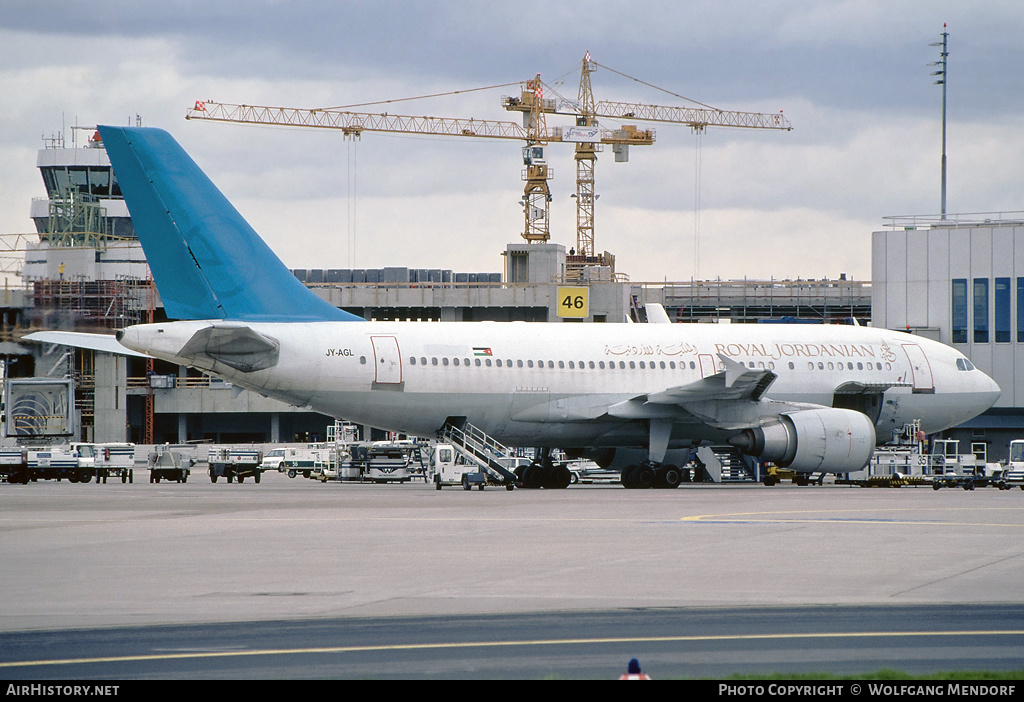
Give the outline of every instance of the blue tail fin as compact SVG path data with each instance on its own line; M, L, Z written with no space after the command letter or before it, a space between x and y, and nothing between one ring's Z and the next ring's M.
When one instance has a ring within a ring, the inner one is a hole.
M98 127L168 316L173 319L225 319L247 321L345 321L362 319L332 306L309 290L290 272L169 133L155 128Z

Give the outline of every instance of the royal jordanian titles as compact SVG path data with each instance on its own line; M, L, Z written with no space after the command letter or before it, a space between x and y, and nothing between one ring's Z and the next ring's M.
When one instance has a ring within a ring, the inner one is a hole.
M751 455L795 471L847 473L865 467L879 438L916 419L927 434L961 424L991 407L1000 388L956 349L907 333L850 325L738 325L672 324L660 308L651 307L646 324L369 322L332 306L299 283L169 133L157 129L100 127L100 132L169 318L180 321L129 326L114 337L42 331L27 338L152 357L202 370L257 393L338 418L420 436L432 436L448 423L471 423L504 444L539 448L536 471L557 472L550 484L560 484L567 471L550 463L550 449L558 448L621 469L624 485L675 487L681 474L674 463L700 443L730 444Z

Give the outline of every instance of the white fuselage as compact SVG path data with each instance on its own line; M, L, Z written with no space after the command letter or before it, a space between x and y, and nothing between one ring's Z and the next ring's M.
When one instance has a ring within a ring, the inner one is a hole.
M916 419L927 434L957 425L988 409L999 396L998 386L954 349L922 337L865 327L818 325L605 324L364 322L248 323L244 325L281 345L274 367L245 373L215 361L183 358L177 353L198 330L225 322L214 320L131 326L119 336L124 346L163 359L201 368L247 389L348 421L431 437L449 417L462 417L510 445L549 446L643 446L649 438L646 427L606 413L616 403L696 382L723 370L723 356L750 368L770 370L778 376L764 396L772 400L832 407L839 387L878 393L882 399L875 422L879 438ZM672 446L725 438L725 434L690 416L673 423Z

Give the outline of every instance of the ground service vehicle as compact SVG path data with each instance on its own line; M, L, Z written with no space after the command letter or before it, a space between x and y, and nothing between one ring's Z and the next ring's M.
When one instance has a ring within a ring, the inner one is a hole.
M150 483L158 483L162 480L174 480L180 483L186 483L190 472L190 467L195 463L180 452L169 449L160 450L164 447L157 447L157 451L151 452L148 457L148 463L150 471Z
M328 454L328 449L302 448L284 448L282 458L278 467L279 472L286 472L289 478L294 478L300 474L306 478L321 478L323 469L327 462Z
M257 484L261 481L261 471L262 451L252 448L224 447L217 447L209 449L208 460L209 467L208 472L212 483L216 483L219 477L225 477L230 484L235 480L240 483L247 477L252 477Z
M391 482L408 482L415 475L422 475L419 445L410 440L396 440L394 441L378 441L365 445L354 444L349 447L352 467L359 470L359 480L382 483Z
M440 443L434 446L428 462L427 482L432 482L437 490L441 490L445 486L462 486L464 490L470 490L475 486L482 491L486 485L501 486L511 491L513 485L499 482L473 462L469 461L451 444Z
M105 483L109 477L119 477L122 483L133 482L133 473L135 461L135 443L84 443L72 442L69 449L80 457L79 466L80 470L86 470L91 466L97 481Z
M27 484L29 481L29 476L27 468L27 452L24 448L18 447L0 447L0 476L4 476L9 483L18 483Z

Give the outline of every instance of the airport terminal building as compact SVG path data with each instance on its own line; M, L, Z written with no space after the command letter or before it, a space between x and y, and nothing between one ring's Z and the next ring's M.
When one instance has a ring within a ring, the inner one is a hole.
M957 348L998 383L1003 393L994 408L948 434L964 443L983 442L989 446L989 461L1005 458L1008 441L1024 437L1024 212L954 214L944 217L890 217L890 228L872 233L872 321L874 325L924 335Z

